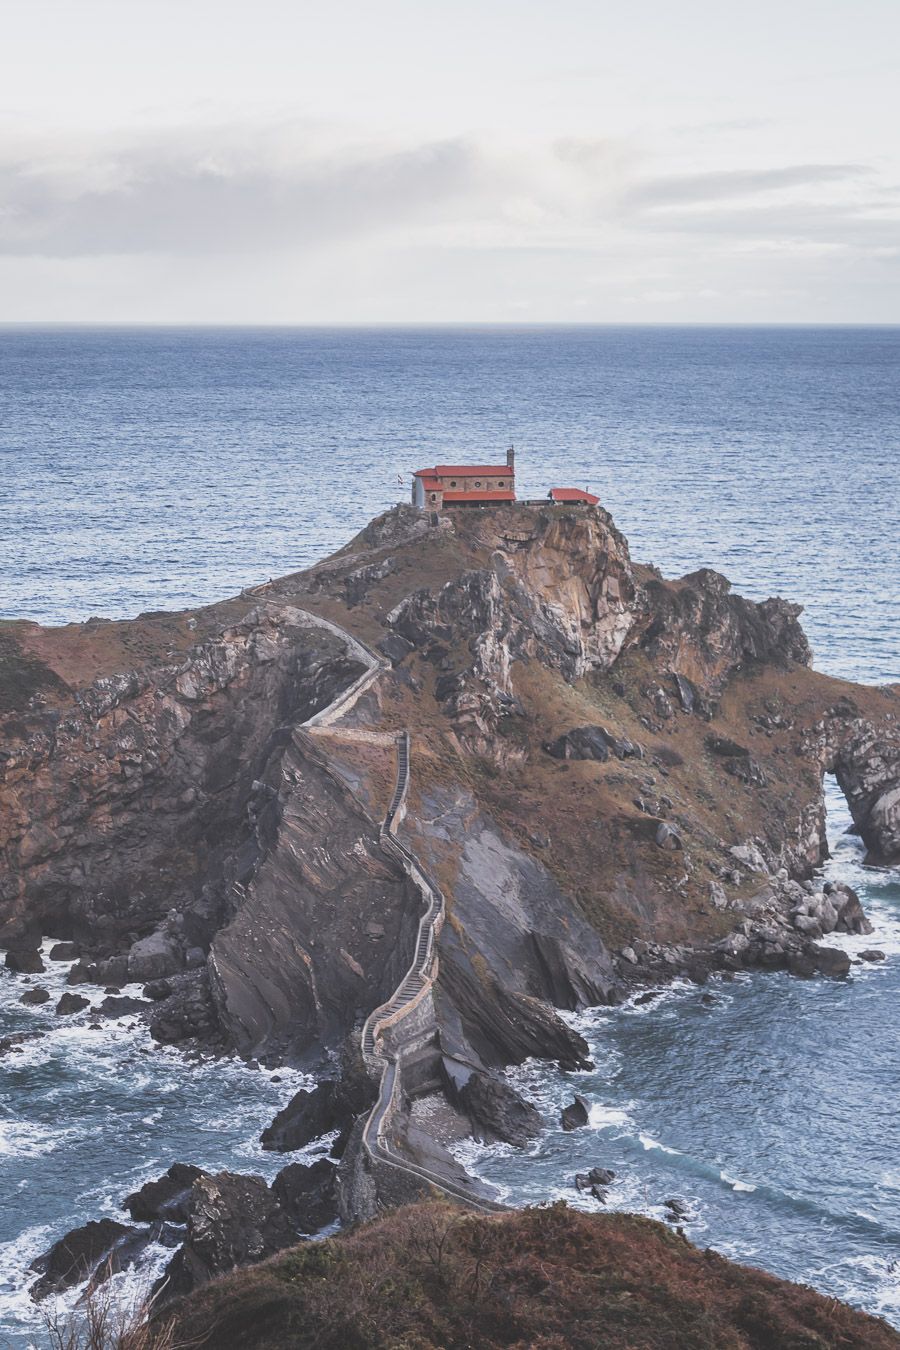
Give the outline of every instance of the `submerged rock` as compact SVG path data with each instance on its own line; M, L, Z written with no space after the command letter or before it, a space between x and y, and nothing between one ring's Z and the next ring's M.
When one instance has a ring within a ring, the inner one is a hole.
M14 1033L0 1039L0 1056L13 1052L18 1053L22 1045L28 1041L42 1038L45 1033L38 1031Z

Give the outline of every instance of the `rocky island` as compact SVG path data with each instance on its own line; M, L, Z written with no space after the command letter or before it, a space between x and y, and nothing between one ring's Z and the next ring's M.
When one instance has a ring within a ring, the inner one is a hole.
M128 1199L136 1225L72 1236L41 1260L41 1292L76 1280L167 1230L175 1252L157 1290L160 1305L233 1268L289 1247L338 1217L349 1225L437 1193L461 1202L487 1225L514 1221L455 1160L450 1147L465 1135L523 1145L542 1128L540 1114L498 1072L535 1055L571 1068L587 1063L588 1046L558 1012L621 1001L664 980L763 967L806 978L847 976L851 958L820 940L831 932L867 932L867 918L849 887L818 889L811 877L826 853L822 780L834 774L872 859L900 861L900 689L858 686L814 672L796 606L777 598L753 604L708 569L672 581L631 559L626 541L601 506L549 504L428 512L397 506L321 564L202 610L45 629L22 621L0 625L0 933L10 970L40 975L42 938L70 944L72 993L60 1016L144 1016L161 1044L315 1069L319 1086L292 1099L264 1134L264 1146L287 1154L332 1131L332 1162L287 1165L274 1182L183 1167ZM896 1344L894 1333L861 1317L852 1338L803 1344ZM627 1221L609 1216L604 1241L625 1242ZM140 982L140 1000L118 992Z

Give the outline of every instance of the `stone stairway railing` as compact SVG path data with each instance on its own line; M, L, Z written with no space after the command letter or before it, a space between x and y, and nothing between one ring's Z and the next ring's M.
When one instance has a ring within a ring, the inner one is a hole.
M398 738L398 767L396 787L380 832L381 843L385 852L397 859L422 896L425 907L420 918L414 955L408 971L390 999L370 1014L363 1027L362 1052L370 1066L381 1068L378 1095L364 1126L363 1145L371 1160L415 1176L442 1192L471 1206L488 1212L503 1211L506 1207L477 1194L464 1185L411 1161L393 1148L389 1136L391 1120L400 1106L402 1087L402 1056L411 1047L396 1043L402 1040L402 1023L432 991L438 972L436 944L446 914L443 894L409 849L394 836L405 811L410 775L410 735L405 730ZM395 1049L391 1052L384 1048L383 1039L388 1031L394 1031Z

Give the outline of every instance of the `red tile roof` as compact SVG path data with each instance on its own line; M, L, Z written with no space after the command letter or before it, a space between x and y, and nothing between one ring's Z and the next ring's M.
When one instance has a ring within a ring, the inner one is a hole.
M514 477L514 470L510 465L494 466L461 466L439 465L433 468L422 469L415 472L414 476L419 477L444 476L473 477L477 476L490 477L504 476L502 477Z
M443 504L459 502L515 501L515 493L510 490L476 490L467 492L453 491L444 491L443 496Z
M549 495L554 502L567 503L582 503L594 505L599 504L600 498L592 493L578 489L570 488L551 488Z
M423 486L426 491L437 491L442 489L442 481L437 478L423 478Z

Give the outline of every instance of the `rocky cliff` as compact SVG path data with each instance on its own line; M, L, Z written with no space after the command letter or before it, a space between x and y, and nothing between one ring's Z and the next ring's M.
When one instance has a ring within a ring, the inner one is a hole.
M448 1094L440 1057L467 1065L485 1102L492 1068L539 1054L578 1065L587 1048L553 1011L618 1000L639 982L749 964L839 973L814 942L824 932L866 923L849 896L825 898L808 879L824 855L823 774L836 774L866 845L883 862L900 859L900 692L838 682L814 671L796 606L778 599L753 604L708 569L671 582L631 559L627 543L604 510L514 506L430 517L399 506L321 565L205 610L50 630L10 623L0 629L0 922L13 965L27 963L41 932L80 943L83 980L156 980L152 1019L160 1040L197 1038L246 1054L297 1057L335 1049L400 981L414 947L420 897L380 843L378 829L393 787L395 733L411 731L413 773L401 838L441 886L446 901L430 1048L404 1086L407 1145L419 1129L416 1099L443 1100L458 1129L474 1121ZM303 726L366 668L360 641L380 653L383 669L336 730Z

